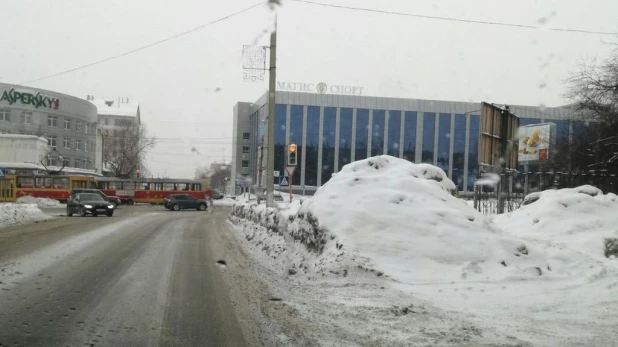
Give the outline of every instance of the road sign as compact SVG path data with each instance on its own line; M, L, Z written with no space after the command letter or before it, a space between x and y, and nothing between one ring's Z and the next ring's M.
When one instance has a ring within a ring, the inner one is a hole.
M293 176L296 168L296 166L286 166L285 169L289 176Z
M6 169L4 168L0 168L0 178L1 178L5 177L6 173Z
M277 170L276 172L275 170L273 176L275 177L279 177L280 175L280 171Z
M289 180L288 176L280 176L279 179L279 185L282 186L289 186Z

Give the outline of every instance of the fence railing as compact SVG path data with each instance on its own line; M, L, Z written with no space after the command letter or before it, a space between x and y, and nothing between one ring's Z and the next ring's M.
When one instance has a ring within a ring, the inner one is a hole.
M497 174L486 174L496 178L488 181L482 174L478 181L483 183L475 185L473 196L475 209L485 214L498 214L512 211L520 207L525 196L531 193L551 189L574 188L583 185L591 185L600 189L605 193L618 193L618 175L601 172L590 172L586 173L576 172L536 172L532 173L512 172Z

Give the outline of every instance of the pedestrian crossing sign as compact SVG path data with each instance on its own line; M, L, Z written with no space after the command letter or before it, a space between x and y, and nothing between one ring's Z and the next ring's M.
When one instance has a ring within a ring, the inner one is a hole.
M4 168L0 168L0 178L4 178L5 176L5 170Z
M279 185L282 186L289 186L289 181L288 176L280 176L279 179Z

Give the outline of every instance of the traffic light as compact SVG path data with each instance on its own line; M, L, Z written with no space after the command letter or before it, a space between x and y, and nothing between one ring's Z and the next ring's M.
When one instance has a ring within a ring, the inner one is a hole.
M139 178L140 176L140 169L136 169L136 177Z
M288 161L287 165L290 166L296 166L297 164L297 145L295 144L291 144L289 145L288 146Z

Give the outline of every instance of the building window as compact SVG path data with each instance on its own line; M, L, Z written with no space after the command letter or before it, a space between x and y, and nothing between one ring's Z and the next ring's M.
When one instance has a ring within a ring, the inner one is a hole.
M286 133L286 119L287 105L283 104L276 104L275 109L275 122L274 141L275 149L274 164L275 170L284 171L285 161L284 157L285 157Z
M70 139L65 137L63 140L63 147L67 149L70 148Z
M451 124L451 115L441 113L438 119L439 123L438 132L438 150L437 166L444 170L447 175L449 170L450 152L450 146L451 136L450 132Z
M57 122L58 118L57 116L53 116L49 115L48 118L48 127L57 127Z
M373 115L372 128L371 126L372 135L372 139L371 152L372 156L382 155L384 151L384 136L385 114L385 110L374 110Z
M369 123L369 110L365 109L357 109L356 136L355 156L355 160L359 160L367 158L368 137Z
M27 124L31 124L32 122L32 112L22 111L21 110L20 117L20 123Z
M82 123L81 121L76 121L76 132L81 132L79 133L83 132Z
M331 177L334 171L334 159L335 145L336 117L336 107L325 107L323 115L323 136L321 178L321 184L324 185Z
M403 158L411 162L415 162L416 158L416 141L417 119L417 112L413 111L406 111L405 114L404 124L403 153Z
M478 150L480 134L480 115L469 115L470 126L469 131L469 144L468 167L468 172L467 191L473 190L474 182L477 178L479 170L478 159Z
M82 140L78 139L76 139L75 142L76 148L74 149L78 150L82 150Z
M5 108L1 108L3 109L0 109L0 121L10 122L10 109Z
M242 149L242 153L245 154L249 153L250 147L248 146L243 146Z
M84 169L88 169L87 159L83 159L83 167Z
M464 187L463 180L464 174L465 152L466 121L466 116L463 114L455 114L455 120L453 154L453 164L452 181L457 185L459 190L463 191Z
M107 118L104 119L104 124L107 125L109 125L109 119Z
M436 113L424 113L423 122L422 148L422 163L428 163L433 164L434 151L435 131L435 125Z
M243 135L243 140L249 140L250 138L250 133L248 132L244 132Z
M12 133L11 130L0 130L0 134L10 134Z
M322 172L318 168L318 161L320 113L320 106L308 106L307 109L306 141L306 153L305 158L306 162L305 169L305 184L309 186L317 186L317 174Z
M401 118L401 111L388 111L388 143L387 154L392 156L399 157L400 150Z
M290 111L290 116L289 135L290 141L297 144L297 165L296 169L292 178L294 184L301 184L301 172L304 168L302 161L302 153L303 149L302 147L303 125L303 106L299 105L292 105Z
M88 141L84 141L84 150L85 152L89 152L90 150L90 143Z
M249 161L247 160L242 160L242 168L248 168L249 166Z
M47 138L48 142L48 146L52 147L56 147L57 145L57 136L55 135L48 135Z

